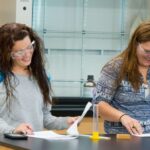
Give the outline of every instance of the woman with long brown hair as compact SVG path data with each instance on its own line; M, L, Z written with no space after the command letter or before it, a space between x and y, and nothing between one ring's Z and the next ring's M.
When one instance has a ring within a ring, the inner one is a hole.
M70 125L75 121L76 117L58 117L52 116L50 112L51 108L51 85L49 81L44 68L45 63L43 57L44 50L44 46L42 41L36 33L29 27L23 24L15 23L10 23L4 25L0 27L0 133L6 133L10 132L17 133L32 134L33 131L43 130L43 128L52 129L62 129L66 128Z
M104 126L107 133L113 133L115 134L120 133L124 133L137 134L146 133L150 132L150 67L149 69L150 63L150 22L145 22L140 24L133 34L131 38L127 48L120 54L105 65L102 70L100 76L99 80L96 87L94 91L94 102L98 104L100 114L105 120Z

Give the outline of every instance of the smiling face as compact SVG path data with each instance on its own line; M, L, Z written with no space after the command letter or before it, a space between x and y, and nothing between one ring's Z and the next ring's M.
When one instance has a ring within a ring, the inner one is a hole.
M34 40L33 43L27 35L23 40L20 40L16 41L12 49L11 55L13 60L13 69L14 67L16 68L25 69L31 64L33 52L34 52L34 46L33 48Z
M150 41L142 43L140 43L137 47L137 56L139 65L145 67L149 67L150 65Z

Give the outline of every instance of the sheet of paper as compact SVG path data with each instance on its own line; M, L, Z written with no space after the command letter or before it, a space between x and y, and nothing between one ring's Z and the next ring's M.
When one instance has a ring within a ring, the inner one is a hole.
M34 132L33 135L27 135L30 137L40 138L44 139L55 140L68 140L77 138L78 137L68 135L64 135L58 134L52 131L40 131L38 132Z
M132 136L143 137L150 137L150 133L146 133L145 134L135 135L135 134Z
M72 135L79 136L78 128L77 124L78 126L78 122L79 124L84 117L92 105L91 101L90 103L89 101L86 105L84 110L81 116L70 126L66 132L68 133L66 134Z
M79 131L78 130L77 123L75 123L69 127L66 132L68 133L66 134L72 135L79 136Z

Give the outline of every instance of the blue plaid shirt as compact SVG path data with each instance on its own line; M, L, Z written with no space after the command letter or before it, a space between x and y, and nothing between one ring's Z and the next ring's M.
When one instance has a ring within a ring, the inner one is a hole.
M119 71L122 63L122 59L114 59L105 65L102 70L100 76L99 81L98 81L95 89L94 90L94 97L93 102L96 103L101 102L99 101L104 101L110 104L110 105L123 112L140 121L141 124L144 130L144 134L150 132L150 69L148 69L147 79L148 83L147 85L143 84L140 87L138 91L135 91L127 80L123 80L118 87L116 84L115 84L117 80ZM106 133L110 133L114 134L119 133L127 133L128 131L122 125L120 122L116 122L104 121L104 126Z

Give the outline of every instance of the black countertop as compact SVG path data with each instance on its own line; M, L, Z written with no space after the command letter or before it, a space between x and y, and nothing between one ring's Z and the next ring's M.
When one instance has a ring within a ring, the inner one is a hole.
M105 140L93 141L90 139L86 137L80 137L76 139L70 140L48 140L35 138L29 137L28 140L15 140L5 139L2 134L0 137L0 144L8 147L13 148L16 150L23 150L27 149L36 150L60 150L58 149L67 150L149 150L150 148L150 139L149 137L145 138L134 137L128 140L119 140L115 139L115 137L110 140Z

